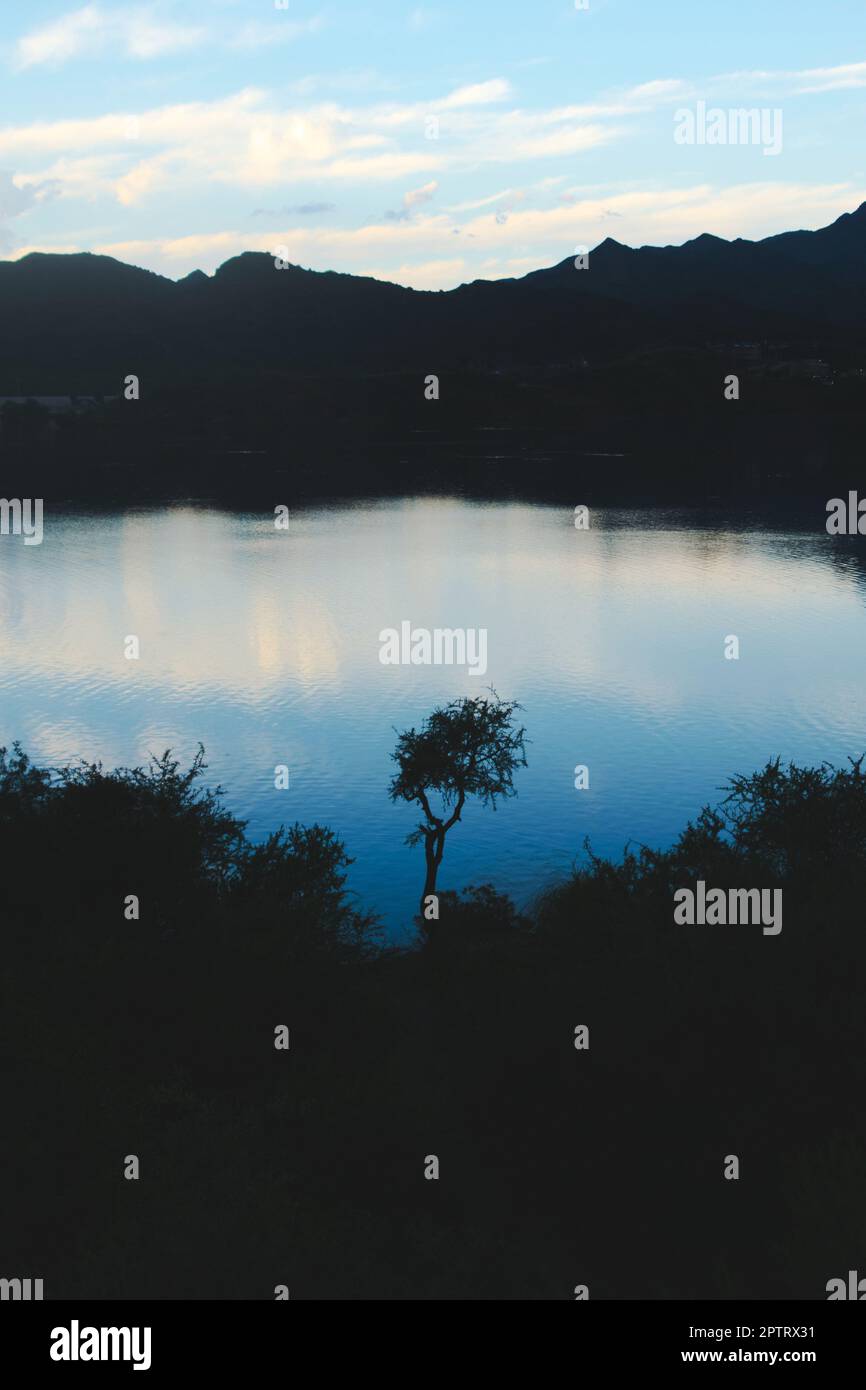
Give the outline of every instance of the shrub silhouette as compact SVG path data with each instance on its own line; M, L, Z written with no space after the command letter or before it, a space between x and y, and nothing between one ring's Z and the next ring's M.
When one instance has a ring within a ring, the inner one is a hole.
M630 847L618 863L592 855L523 914L491 884L441 896L440 950L411 952L380 950L374 922L345 893L346 849L329 829L292 826L255 845L202 782L203 754L186 770L167 756L142 769L106 771L94 764L55 772L33 766L18 748L0 754L4 1142L0 1164L0 1222L4 1268L44 1277L50 1298L271 1298L275 1282L289 1283L292 1299L570 1299L575 1282L589 1282L592 1298L820 1298L830 1277L857 1266L866 1236L861 1176L866 1120L851 1100L866 1084L862 983L865 969L866 807L859 761L844 769L769 765L730 783L718 807L704 809L667 851ZM785 894L784 931L769 939L756 927L675 926L672 892L702 877L710 886L781 886ZM740 1154L742 1182L723 1182L722 1157ZM423 1156L440 1155L442 1182L423 1181ZM123 1182L122 1157L139 1154L142 1180ZM141 895L141 920L123 918L126 893ZM275 1026L290 1028L290 1051L274 1050ZM573 1048L576 1026L589 1029L589 1049Z
M346 958L369 952L376 938L376 921L352 907L345 890L345 868L352 862L336 834L322 826L281 828L258 846L245 837L245 823L224 809L222 788L206 789L199 784L207 766L202 747L185 771L168 751L145 767L106 770L98 763L51 771L35 768L17 744L10 753L0 748L0 851L3 875L19 913L47 928L76 921L79 930L117 932L127 895L137 895L148 929L192 937L206 924L243 926L244 930L282 932L284 957L312 952Z

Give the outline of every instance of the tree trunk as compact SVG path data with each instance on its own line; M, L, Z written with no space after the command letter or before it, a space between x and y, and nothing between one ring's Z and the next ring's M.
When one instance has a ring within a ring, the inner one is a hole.
M436 894L436 880L444 849L445 835L444 830L439 829L430 831L425 834L425 849L426 869L425 882L420 904L420 913L424 930L429 935L436 922L425 918L425 909L428 897Z

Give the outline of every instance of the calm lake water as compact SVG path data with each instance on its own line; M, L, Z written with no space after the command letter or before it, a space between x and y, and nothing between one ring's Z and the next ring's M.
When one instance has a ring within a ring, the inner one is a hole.
M402 843L416 817L387 798L395 730L417 725L439 703L489 687L524 704L530 766L517 775L518 797L491 812L470 805L448 839L440 880L442 888L489 880L524 903L543 884L567 873L588 835L596 852L618 854L628 839L665 847L733 772L754 770L769 758L840 762L866 748L866 544L828 538L820 515L809 532L699 524L685 513L597 511L589 531L576 531L568 508L421 498L293 512L288 532L275 530L273 517L229 513L190 504L106 514L47 511L43 545L25 546L21 537L0 536L0 743L19 739L34 759L57 765L82 758L129 765L170 747L185 761L204 743L211 782L224 784L228 804L258 837L283 822L326 823L338 832L355 858L349 884L398 939L411 921L423 879L423 852ZM489 670L481 679L453 666L382 666L378 633L407 619L417 628L486 628ZM275 765L290 767L290 789L274 789ZM589 766L590 789L574 790L576 764ZM140 660L123 657L128 633L140 638ZM740 660L724 659L726 635L739 637Z

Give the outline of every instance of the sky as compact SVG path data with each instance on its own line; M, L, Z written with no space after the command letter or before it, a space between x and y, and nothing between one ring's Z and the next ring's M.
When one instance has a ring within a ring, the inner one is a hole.
M0 258L16 259L33 251L96 251L177 279L197 268L209 273L242 250L268 251L311 269L347 271L434 291L468 281L519 276L612 237L629 245L679 244L704 232L752 239L799 227L819 228L866 200L866 0L515 0L412 3L314 0L200 0L75 4L33 0L0 6ZM736 118L741 109L760 113L754 124Z

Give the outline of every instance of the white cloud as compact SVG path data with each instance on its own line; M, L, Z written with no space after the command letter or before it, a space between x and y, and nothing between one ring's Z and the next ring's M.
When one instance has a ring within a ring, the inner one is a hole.
M763 90L786 90L789 95L806 95L866 86L866 61L818 68L794 70L741 70L711 78L705 85L723 89L745 88L757 93Z
M22 172L33 178L54 177L65 183L68 195L101 196L109 179L121 205L139 204L157 191L213 183L263 189L314 177L318 181L388 182L422 175L426 190L435 175L445 170L466 170L514 159L533 160L575 154L615 137L615 130L577 122L568 108L539 113L497 108L510 89L501 79L455 89L429 102L407 104L379 103L359 108L332 102L285 105L263 91L249 87L223 99L97 117L0 128L0 156L32 161ZM425 124L431 111L440 111L447 140L425 139ZM45 168L32 162L47 155L54 158ZM94 184L86 191L87 168L93 171Z
M75 58L96 56L117 49L134 58L151 58L190 47L206 36L202 29L181 26L157 19L152 9L106 10L95 4L89 4L21 37L15 45L15 66L22 69L44 64L57 66Z
M636 190L630 184L579 185L581 154L627 138L645 113L665 109L696 95L761 85L792 95L866 84L866 62L790 73L734 73L706 79L699 90L677 77L645 82L586 104L525 109L516 105L510 84L501 77L458 87L425 101L313 99L319 84L288 86L277 94L249 86L219 99L96 116L0 127L0 163L14 169L15 188L68 199L112 200L124 210L136 209L161 196L212 192L217 185L256 197L236 214L239 224L260 203L284 212L265 215L271 229L254 233L230 230L150 240L116 240L112 253L180 274L200 263L209 269L239 250L290 246L294 260L321 268L359 269L375 263L385 276L432 287L437 275L475 278L486 256L494 274L520 273L516 268L563 259L576 244L599 242L613 223L617 237L628 243L678 241L707 229L721 235L761 236L794 225L821 225L862 199L851 185L744 184L720 189L705 183L688 189ZM142 55L188 41L190 31L157 22L155 7L126 11L102 9L93 3L27 36L20 44L26 64L61 62L105 43L106 22L125 53ZM396 185L399 193L381 199L399 208L372 224L352 228L291 226L291 208L329 204L334 183ZM448 190L450 175L472 176L458 188L463 198L433 215L429 199ZM425 139L429 114L438 113L442 138ZM111 225L115 213L107 216L101 207L99 225ZM273 25L261 19L252 39ZM501 188L508 178L525 186ZM114 225L133 227L132 216Z
M153 109L134 116L137 135L131 134L129 113L117 113L96 117L34 123L30 125L0 127L0 153L20 156L78 151L90 152L96 147L114 147L119 151L134 152L142 144L176 145L192 140L205 140L229 134L246 119L253 119L257 108L263 105L266 93L250 88L214 102L191 103Z
M564 259L576 243L595 245L609 234L610 217L616 217L615 238L631 246L677 244L705 231L724 237L758 238L789 229L791 225L820 227L866 198L866 190L847 183L820 185L772 183L737 184L718 189L704 183L690 188L642 190L608 193L545 209L520 209L512 211L505 225L488 216L477 218L462 227L462 233L475 236L476 244L507 251L512 245L533 246L539 265Z
M34 243L17 247L9 251L5 258L11 261L17 261L31 254L74 254L81 251L82 247L75 243Z
M512 149L502 153L502 158L533 159L578 153L611 141L619 136L622 132L614 128L595 125L580 127L573 129L563 129L543 135L534 135L517 141Z
M8 251L15 245L11 225L13 221L53 194L54 186L49 184L28 186L5 172L0 171L0 251Z
M170 185L172 164L171 156L160 156L149 160L142 161L113 183L114 194L122 205L129 206L139 203L148 195Z
M434 197L439 185L435 179L420 187L406 192L403 197L401 210L391 210L385 213L385 219L390 220L405 220L411 215L412 209L429 201Z
M449 173L472 172L506 163L569 159L627 137L631 127L622 120L684 99L690 88L676 78L643 83L600 103L526 110L507 103L512 91L503 78L462 86L426 102L347 105L332 101L288 102L256 88L247 88L220 99L82 119L0 127L0 160L17 162L17 172L29 180L58 179L66 196L100 197L110 192L122 206L138 206L160 192L218 183L241 189L268 189L302 181L384 183L420 177L426 184ZM812 82L860 81L862 64L809 71ZM54 32L54 53L79 41L82 22L65 32L64 47ZM439 113L442 139L424 139L429 114ZM707 80L710 86L743 81L742 73ZM791 85L804 74L776 74ZM476 203L480 208L489 196L481 188ZM138 29L143 44L151 30ZM77 16L98 12L92 5ZM467 201L453 210L471 210Z
M176 277L194 268L213 270L226 259L248 249L273 254L277 247L286 247L293 262L320 270L335 269L369 275L419 288L449 288L466 280L517 275L567 258L576 244L596 245L608 235L613 214L617 239L630 245L677 244L705 231L730 238L738 236L757 238L788 229L792 225L819 228L866 198L866 188L843 183L822 185L761 183L721 187L699 184L689 188L610 191L546 209L519 207L503 223L487 212L459 225L450 214L438 213L347 229L284 225L257 232L231 230L167 239L105 243L93 249ZM459 256L442 255L446 245L460 249Z
M23 68L42 63L62 63L71 58L98 47L102 39L100 14L97 6L89 5L21 38L16 45L17 66Z
M503 259L496 257L490 257L481 262L480 270L484 278L493 280L520 276L538 268L537 260L533 257L514 257Z
M439 186L437 181L433 180L419 188L407 192L404 196L403 202L406 208L411 208L428 201L433 198Z
M461 283L465 280L465 262L460 258L455 258L415 263L408 263L389 268L363 268L357 273L419 290L440 290L444 285L451 286Z
M798 90L804 93L813 93L866 86L866 61L861 63L842 65L832 68L821 68L804 71L796 76L801 84Z
M506 189L491 195L453 205L446 210L453 213L476 210L482 207L491 206L509 198L513 195L514 190Z
M504 100L511 94L510 84L505 79L494 79L482 83L461 87L439 102L434 102L429 109L447 110L488 104Z

